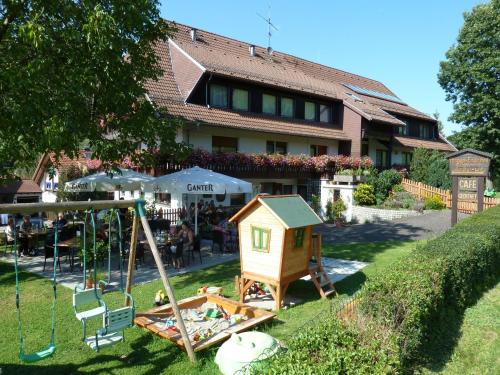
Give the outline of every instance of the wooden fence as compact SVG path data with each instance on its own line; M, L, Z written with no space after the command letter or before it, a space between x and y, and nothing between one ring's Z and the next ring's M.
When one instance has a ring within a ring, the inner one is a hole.
M452 193L448 190L438 188L408 179L403 179L401 183L405 190L419 199L423 199L434 196L439 196L446 205L447 208L451 208L452 202ZM477 212L477 200L458 200L458 209L460 212L469 213ZM494 198L484 197L484 209L486 209L500 204L500 198Z

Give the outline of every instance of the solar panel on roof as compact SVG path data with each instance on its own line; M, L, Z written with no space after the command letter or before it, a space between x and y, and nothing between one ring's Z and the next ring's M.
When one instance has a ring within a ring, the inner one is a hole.
M359 94L375 97L382 99L391 101L403 104L407 104L397 97L393 95L387 94L377 91L360 87L355 85L349 84L345 84L343 85L350 89Z

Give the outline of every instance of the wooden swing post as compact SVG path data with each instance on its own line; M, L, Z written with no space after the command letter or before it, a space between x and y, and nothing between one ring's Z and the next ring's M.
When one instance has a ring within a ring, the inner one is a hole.
M135 269L136 254L138 234L140 222L140 218L138 217L137 212L134 211L134 215L133 222L131 237L129 256L128 263L128 268L126 284L126 291L129 295L131 293L133 282L133 273ZM125 299L125 305L128 306L130 305L130 299L128 295Z

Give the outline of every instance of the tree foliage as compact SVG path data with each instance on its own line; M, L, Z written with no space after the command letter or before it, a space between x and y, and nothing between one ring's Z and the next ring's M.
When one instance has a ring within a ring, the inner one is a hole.
M10 177L15 169L21 168L41 154L52 151L58 154L62 152L71 157L76 156L82 142L87 142L95 157L111 165L131 155L137 163L151 164L153 158L149 152L136 153L137 144L143 143L166 154L183 147L175 142L176 124L170 120L148 100L145 85L162 74L154 48L155 43L164 43L174 30L160 17L158 0L127 2L115 0L94 1L6 0L0 2L0 177Z
M431 150L423 148L417 148L414 152L410 167L410 173L409 175L410 179L439 188L447 189L451 189L451 178L449 175L448 162L444 154L436 150Z
M464 14L464 24L459 33L456 44L449 49L446 54L446 60L441 62L438 78L440 84L446 93L447 100L452 101L455 109L449 119L467 126L464 131L451 137L458 146L465 145L494 154L497 168L500 164L500 32L500 0L492 0L491 2L474 7L472 11Z

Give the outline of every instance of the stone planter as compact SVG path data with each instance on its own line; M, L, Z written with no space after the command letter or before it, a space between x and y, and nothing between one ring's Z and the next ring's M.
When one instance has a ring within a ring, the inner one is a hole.
M421 212L410 210L395 210L387 209L375 208L364 206L358 206L354 205L353 208L352 218L354 222L360 224L368 222L374 222L389 221L411 216L418 216L422 214Z
M350 184L363 182L366 180L366 176L362 176L358 175L355 176L351 175L334 175L333 180L334 182L339 183L350 183Z

